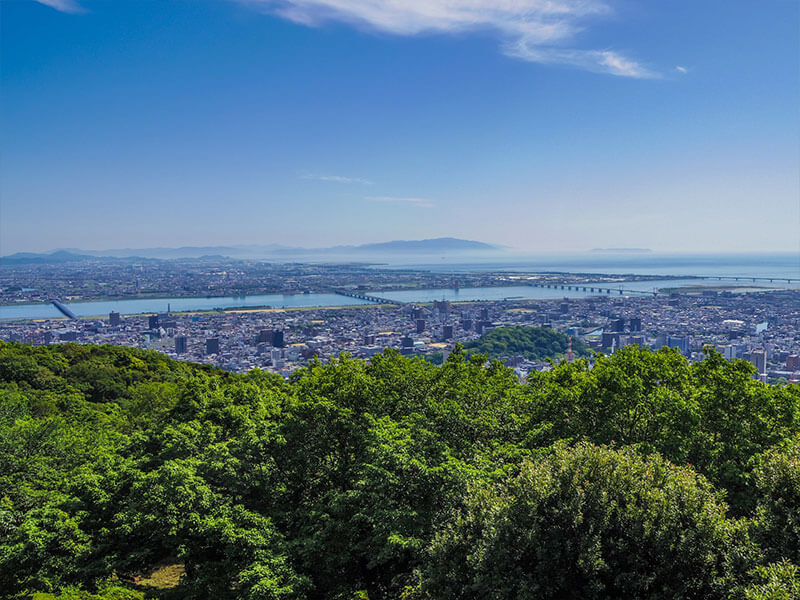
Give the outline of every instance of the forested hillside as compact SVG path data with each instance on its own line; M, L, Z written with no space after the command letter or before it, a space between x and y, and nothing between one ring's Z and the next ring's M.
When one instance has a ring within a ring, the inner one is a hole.
M489 330L478 339L467 343L465 347L469 354L478 353L486 354L490 358L495 358L521 356L529 360L539 361L560 356L566 354L569 340L567 335L560 333L548 328L517 326L506 326ZM589 356L591 352L588 346L579 339L573 339L573 352L575 356L582 357Z
M343 357L328 364L314 363L288 380L260 371L239 375L170 360L156 353L109 346L62 345L38 347L0 343L0 589L6 598L69 599L306 599L310 600L615 598L775 600L800 597L800 387L766 385L753 380L750 363L726 361L715 352L693 366L674 350L649 351L633 346L599 359L592 370L582 359L532 376L524 385L503 365L456 349L441 368L388 351L367 362Z

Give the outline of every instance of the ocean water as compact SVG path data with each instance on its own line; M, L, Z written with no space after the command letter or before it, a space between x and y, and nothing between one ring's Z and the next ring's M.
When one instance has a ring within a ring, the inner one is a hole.
M487 272L496 271L527 272L550 272L653 275L699 277L756 277L800 279L800 252L792 253L736 254L657 254L653 253L633 254L602 254L524 255L514 254L474 256L410 256L390 258L377 267L422 270L443 273ZM375 257L378 263L382 257Z

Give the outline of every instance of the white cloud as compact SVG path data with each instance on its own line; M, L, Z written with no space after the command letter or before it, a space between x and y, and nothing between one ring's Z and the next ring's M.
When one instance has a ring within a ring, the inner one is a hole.
M372 185L373 182L364 178L350 177L335 175L318 175L308 174L300 176L302 179L313 180L325 182L352 184Z
M605 73L619 76L637 78L655 78L659 76L635 61L628 59L612 50L588 50L566 49L531 45L523 40L513 45L507 45L504 49L506 54L521 59L544 64L562 64L576 67L595 72Z
M75 0L34 0L40 3L62 12L71 13L80 13L85 11Z
M678 65L679 66L675 66L675 70L683 74L689 73L688 72L688 68Z
M454 33L477 30L493 30L500 33L504 41L503 50L509 56L533 62L547 64L563 64L624 77L645 78L656 76L653 72L637 62L610 50L583 50L563 47L592 20L610 13L612 9L602 0L237 0L295 22L313 26L329 21L338 21L397 35L414 35L428 33Z
M407 204L421 208L432 208L436 205L434 202L428 199L413 197L376 196L370 196L365 199L375 202Z

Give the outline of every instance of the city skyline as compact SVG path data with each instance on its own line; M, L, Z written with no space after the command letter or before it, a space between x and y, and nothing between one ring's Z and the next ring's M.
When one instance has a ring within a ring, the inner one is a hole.
M67 247L95 250L130 247L262 244L315 247L449 236L490 242L529 252L575 252L597 247L644 247L659 252L796 252L800 243L800 150L797 2L682 2L667 6L618 1L494 3L480 0L461 6L441 1L393 3L325 0L235 1L150 3L49 0L2 2L2 159L0 183L0 255Z

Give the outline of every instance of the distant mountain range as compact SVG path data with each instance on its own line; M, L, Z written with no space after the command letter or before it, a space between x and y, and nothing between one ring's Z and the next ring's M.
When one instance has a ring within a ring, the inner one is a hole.
M176 248L113 249L100 251L94 251L75 249L61 249L48 253L17 253L0 258L0 264L47 264L105 259L124 259L128 258L147 259L216 258L224 257L237 258L267 258L271 257L285 259L292 256L307 258L325 256L357 256L365 259L371 254L415 254L480 253L501 251L503 247L482 242L447 237L421 240L400 240L351 246L340 246L314 249L283 246L278 244L230 246L187 246Z

